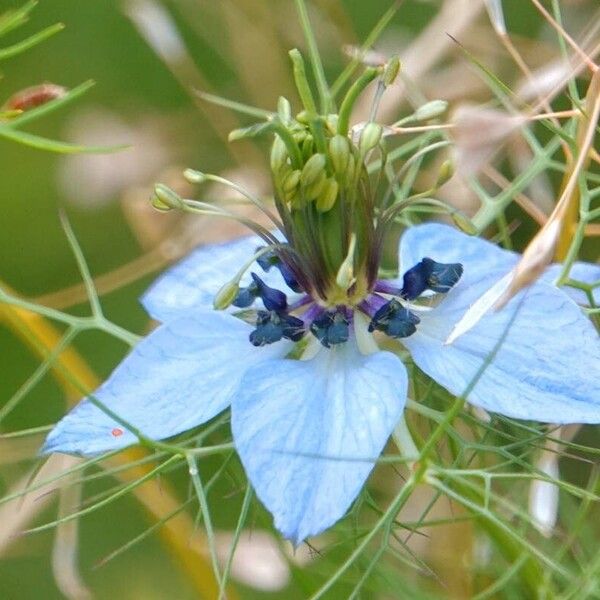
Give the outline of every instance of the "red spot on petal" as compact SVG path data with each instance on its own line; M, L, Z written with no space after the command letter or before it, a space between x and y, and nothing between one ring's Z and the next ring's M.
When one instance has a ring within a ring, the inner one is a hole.
M124 432L122 429L118 428L113 428L111 432L114 437L118 437L122 435Z

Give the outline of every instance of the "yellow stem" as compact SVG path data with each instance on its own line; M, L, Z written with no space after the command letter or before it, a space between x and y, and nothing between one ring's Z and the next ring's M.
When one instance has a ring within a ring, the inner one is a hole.
M555 259L560 262L566 258L579 217L580 194L576 184L578 175L589 163L591 158L590 154L600 111L600 70L595 70L586 94L584 113L579 122L576 139L579 152L577 161L570 160L563 179L561 199L557 205L555 212L560 215L561 223L561 229L555 252Z

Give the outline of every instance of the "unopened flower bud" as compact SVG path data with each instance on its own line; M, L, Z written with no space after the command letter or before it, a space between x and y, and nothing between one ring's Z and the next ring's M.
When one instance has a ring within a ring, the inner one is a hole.
M356 169L356 159L354 155L350 154L346 171L345 183L350 184L353 180L355 175Z
M443 114L447 110L448 102L441 100L433 100L419 107L413 114L413 120L420 121L429 120L437 117Z
M399 72L401 64L398 56L397 55L390 58L388 62L386 63L383 75L383 82L386 87L393 84Z
M287 174L282 183L282 189L286 194L294 191L298 186L300 181L301 171L299 170L293 170Z
M240 290L238 282L234 281L229 281L222 286L216 294L213 301L213 307L217 310L223 310L229 307L237 297Z
M276 135L271 149L270 162L271 169L274 173L278 173L283 166L287 164L288 158L288 154L286 146L282 139Z
M309 124L308 113L304 110L303 110L296 115L296 120L300 123L307 125Z
M314 143L312 135L308 134L304 138L302 144L302 149L301 147L302 155L304 160L308 160L313 154L314 150Z
M156 184L154 190L155 195L152 200L153 205L156 209L166 211L172 209L181 209L184 205L182 198L175 192L163 184Z
M379 124L372 122L366 124L361 134L359 145L360 152L364 155L377 146L382 138L383 128Z
M327 179L325 173L325 171L321 171L317 178L313 182L306 186L303 186L303 190L304 199L308 201L315 200L320 196L324 189Z
M231 131L228 136L228 141L233 142L242 139L249 138L253 138L263 134L271 130L273 125L272 123L267 121L268 122L261 122L253 124L247 127L239 128Z
M348 290L353 285L356 280L354 273L354 257L356 246L356 235L352 234L347 254L339 268L336 277L336 283L342 290Z
M477 229L471 220L465 215L459 211L454 211L451 213L451 217L456 226L464 232L469 235L477 235Z
M313 154L308 160L304 166L301 176L301 182L303 186L309 186L323 174L326 162L325 156L322 154Z
M285 97L281 96L278 100L277 110L279 117L283 123L289 123L291 119L291 106L289 101Z
M350 155L350 144L348 139L346 136L338 135L334 135L329 142L329 150L332 164L335 172L338 176L342 176L346 171Z
M337 131L338 122L339 118L337 114L328 114L325 119L325 124L330 133L335 134Z
M203 183L206 179L206 175L199 171L189 168L184 171L183 175L185 179L189 182L194 184L198 184Z
M336 180L331 178L326 180L320 193L316 200L316 207L319 212L328 212L334 205L338 196L339 186Z
M454 163L448 160L443 162L439 169L437 179L434 187L437 189L439 188L452 178L454 174Z

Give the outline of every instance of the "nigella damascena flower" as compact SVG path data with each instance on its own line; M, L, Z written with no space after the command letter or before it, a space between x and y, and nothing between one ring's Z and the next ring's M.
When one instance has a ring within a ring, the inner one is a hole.
M467 392L471 404L512 417L556 423L600 423L600 350L596 330L571 297L551 284L558 267L551 267L542 279L512 299L501 312L491 312L451 344L444 343L469 306L512 268L519 256L442 224L425 224L406 229L399 248L400 278L382 281L379 266L384 238L399 209L378 195L367 165L372 149L382 148L382 127L372 122L364 127L356 143L349 135L348 115L358 91L354 86L337 117L317 115L305 97L306 111L293 118L285 101L266 123L245 130L250 135L266 131L275 135L271 158L277 216L271 214L277 233L253 224L257 236L200 248L160 278L141 300L160 326L143 340L94 394L97 403L87 398L61 420L48 437L43 451L92 455L128 446L138 440L123 422L152 440L162 440L203 424L230 407L234 445L253 487L283 535L297 543L326 529L342 517L358 494L403 413L408 387L407 368L394 352L380 350L375 340L388 338L387 347L402 343L420 369L456 396ZM160 187L157 205L162 208L210 207L181 199ZM591 281L599 278L600 267L577 264L572 277ZM388 82L388 71L370 68L359 82L362 86L379 75Z

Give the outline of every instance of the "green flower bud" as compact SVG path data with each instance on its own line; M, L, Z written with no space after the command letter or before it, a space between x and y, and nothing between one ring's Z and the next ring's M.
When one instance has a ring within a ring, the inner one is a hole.
M169 206L165 204L156 196L152 196L151 201L152 207L161 212L167 212L173 209Z
M296 143L301 146L305 139L308 134L306 130L302 129L293 133L293 137Z
M383 82L386 87L393 84L399 72L401 64L398 56L397 55L390 58L385 67L383 75Z
M338 120L339 118L337 114L328 114L325 119L325 124L327 128L331 134L335 134L337 132Z
M247 127L236 129L230 132L227 140L231 142L246 138L253 138L263 134L271 130L273 126L271 122L259 122Z
M356 171L356 166L357 162L355 156L351 153L349 156L345 177L343 179L344 183L348 185L352 183L354 179Z
M475 235L478 233L477 229L471 220L465 215L459 211L451 211L451 217L453 221L457 226L460 229L465 233L469 235Z
M296 190L300 182L301 172L300 170L293 170L288 173L283 180L282 185L282 190L287 194Z
M324 169L326 164L326 160L324 154L313 154L308 160L304 166L301 176L301 182L303 186L308 186L324 174Z
M271 169L274 173L278 173L282 169L284 165L287 165L288 158L289 158L286 146L282 139L276 135L271 149L270 161Z
M308 201L314 200L321 195L321 194L327 181L325 171L320 171L320 172L316 179L309 184L303 187L303 195L305 200Z
M413 120L420 121L429 120L437 117L443 114L447 110L448 102L441 100L433 100L419 107L413 114Z
M283 123L289 123L291 120L291 106L289 101L285 97L281 96L278 100L277 110L279 117Z
M339 268L336 277L336 283L342 290L348 290L353 285L356 280L353 267L354 265L354 256L356 248L356 234L352 234L347 254Z
M205 174L199 171L189 168L184 171L183 175L185 179L189 182L194 184L198 184L202 183L207 180Z
M361 134L359 144L359 149L362 154L365 155L371 150L377 146L382 138L383 130L382 126L373 122L371 122L366 124Z
M304 138L302 145L301 150L303 157L306 161L313 155L314 149L314 141L312 135L308 134Z
M316 207L319 212L326 212L333 208L337 198L339 190L339 186L336 180L332 178L325 180L321 191L319 195L316 199Z
M239 284L235 281L231 281L224 284L219 290L215 296L213 302L213 307L217 310L224 310L230 306L236 298L239 292Z
M300 123L307 125L309 124L309 120L307 112L303 110L296 115L296 120Z
M446 183L454 174L454 164L448 160L444 161L440 167L437 178L434 188L437 189Z
M331 138L329 145L329 149L331 160L335 173L340 177L345 174L350 156L350 142L346 136L336 135Z
M184 203L181 197L175 192L163 184L157 184L154 188L155 197L152 200L153 206L159 210L163 210L164 211L172 209L180 209L184 207Z

